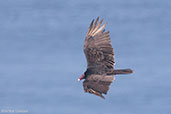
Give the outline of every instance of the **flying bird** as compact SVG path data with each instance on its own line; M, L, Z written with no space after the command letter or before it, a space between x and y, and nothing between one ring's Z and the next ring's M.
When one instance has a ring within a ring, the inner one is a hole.
M114 56L114 52L111 43L109 33L109 31L106 32L105 29L106 23L102 25L103 19L99 22L99 16L94 22L94 18L90 25L88 29L88 31L85 38L84 48L84 52L87 60L87 69L78 79L78 81L84 79L83 85L84 89L84 91L101 97L102 98L104 98L103 94L107 94L107 92L109 89L110 84L112 83L115 78L115 75L120 74L129 74L133 72L133 70L129 69L117 69L119 70L114 69L114 63L115 65Z

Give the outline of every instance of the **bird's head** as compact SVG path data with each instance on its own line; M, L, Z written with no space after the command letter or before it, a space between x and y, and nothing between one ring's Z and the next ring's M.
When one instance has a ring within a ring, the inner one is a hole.
M85 79L85 74L83 74L78 78L78 82L79 81L83 79Z

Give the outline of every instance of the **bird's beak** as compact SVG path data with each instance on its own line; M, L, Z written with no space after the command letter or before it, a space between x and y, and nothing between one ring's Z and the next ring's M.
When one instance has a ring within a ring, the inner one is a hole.
M78 79L79 82L81 80L84 79L85 75L83 73Z

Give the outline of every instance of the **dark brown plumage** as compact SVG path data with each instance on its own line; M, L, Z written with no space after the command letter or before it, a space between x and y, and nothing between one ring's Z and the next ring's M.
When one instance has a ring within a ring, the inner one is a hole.
M91 23L86 36L84 46L84 51L87 61L87 69L85 72L78 80L85 79L83 83L84 91L89 93L94 94L103 98L105 97L101 94L107 94L107 92L109 89L110 84L112 83L114 79L114 75L119 74L127 74L132 73L132 69L128 69L114 70L114 62L115 64L114 58L114 54L110 39L109 32L110 31L105 32L104 27L105 29L106 24L101 25L103 21L103 18L98 24L99 18L99 16L94 23L94 19Z

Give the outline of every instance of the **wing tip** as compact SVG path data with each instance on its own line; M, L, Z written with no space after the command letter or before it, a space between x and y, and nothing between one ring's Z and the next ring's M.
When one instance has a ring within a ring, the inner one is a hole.
M102 99L106 99L105 98L102 94L103 93L101 93L89 88L89 89L84 90L86 94L87 93L88 93L96 95L102 98ZM104 94L106 94L105 92Z
M107 23L104 24L102 25L103 20L105 20L102 18L99 23L98 23L99 20L99 15L96 20L93 19L89 27L88 32L87 32L87 35L89 35L89 36L94 36L100 32L103 31ZM95 21L95 22L94 21ZM97 23L98 23L98 24ZM102 25L102 26L101 25ZM101 27L100 27L101 26Z

